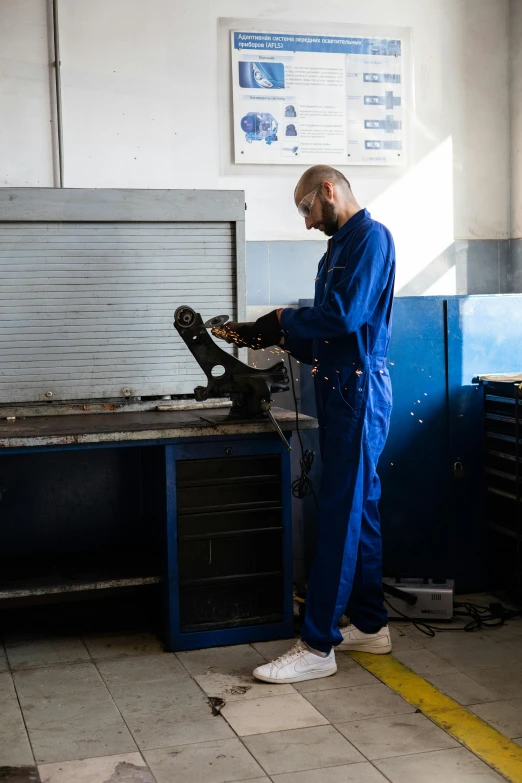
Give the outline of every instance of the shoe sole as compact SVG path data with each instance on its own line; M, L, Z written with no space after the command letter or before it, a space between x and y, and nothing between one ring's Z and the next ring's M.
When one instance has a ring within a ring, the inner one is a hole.
M380 647L375 647L360 645L344 645L344 647L342 643L335 649L337 650L347 652L355 651L368 653L377 655L381 655L390 654L392 651L392 645L388 645Z
M276 684L289 684L302 681L323 678L336 674L337 670L337 666L334 668L321 672L305 674L299 677L279 678L269 677L254 673L253 676L257 679L264 682Z

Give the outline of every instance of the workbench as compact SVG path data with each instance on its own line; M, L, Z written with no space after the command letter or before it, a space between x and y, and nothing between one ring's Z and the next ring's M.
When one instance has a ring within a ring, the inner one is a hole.
M266 373L236 361L245 358L230 345L215 346L204 323L225 313L234 321L246 320L245 201L242 191L103 189L0 188L0 315L4 347L0 353L0 608L21 602L58 600L72 594L116 595L165 588L167 616L166 648L181 649L289 636L292 630L291 476L288 451L268 417L273 394L289 386L286 371L276 365ZM275 417L287 438L296 425L294 412L274 409ZM249 419L228 419L227 398ZM314 425L313 419L300 418L303 429Z
M225 407L112 412L107 404L104 412L0 419L0 599L8 600L155 584L164 584L166 601L166 649L176 650L284 637L292 634L291 475L289 453L268 419L233 420ZM295 413L274 407L273 414L288 439L296 426ZM304 430L317 426L313 418L299 415L299 427Z

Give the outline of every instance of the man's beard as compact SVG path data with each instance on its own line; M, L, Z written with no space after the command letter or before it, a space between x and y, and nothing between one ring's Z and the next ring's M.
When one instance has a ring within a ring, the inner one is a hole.
M322 221L318 221L324 225L323 233L327 236L331 237L338 231L338 218L335 207L332 203L321 198L322 212Z

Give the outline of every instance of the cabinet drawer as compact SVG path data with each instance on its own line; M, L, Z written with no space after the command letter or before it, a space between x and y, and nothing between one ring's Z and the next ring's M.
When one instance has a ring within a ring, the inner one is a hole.
M283 617L283 601L284 597L283 578L279 576L273 576L262 579L246 580L225 584L180 587L180 624L182 633L192 630L210 630L262 624L281 621Z
M238 536L211 537L207 539L179 541L179 577L182 584L187 581L266 572L280 571L282 567L282 533L280 529L245 534Z

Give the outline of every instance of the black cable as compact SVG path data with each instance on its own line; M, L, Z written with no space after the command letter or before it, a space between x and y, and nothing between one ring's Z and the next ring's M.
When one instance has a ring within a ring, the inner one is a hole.
M395 607L385 598L385 603L395 612L410 623L422 633L433 638L438 632L454 632L458 631L473 632L483 629L501 627L508 620L521 615L521 611L507 609L500 603L490 603L488 607L481 606L470 602L454 602L454 615L458 617L467 617L471 618L466 624L458 628L436 627L420 620L409 617Z
M290 354L288 352L288 358L290 371L292 391L294 403L296 422L296 432L298 439L301 453L300 464L301 472L298 478L293 481L291 486L293 496L299 499L302 499L311 493L318 509L318 503L313 482L308 475L312 468L315 456L315 451L308 449L304 450L301 434L299 427L299 416L294 378L294 371Z

